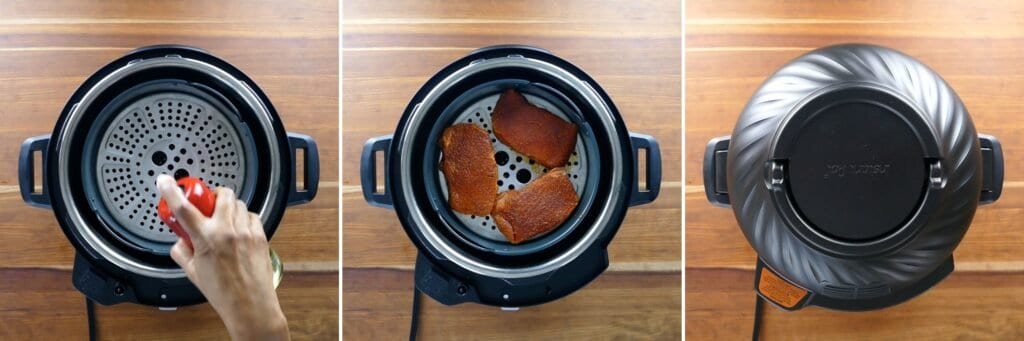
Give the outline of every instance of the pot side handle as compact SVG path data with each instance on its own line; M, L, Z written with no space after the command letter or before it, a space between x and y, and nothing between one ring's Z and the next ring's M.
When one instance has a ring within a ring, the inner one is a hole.
M661 178L662 173L660 149L658 143L652 136L634 133L630 133L630 137L632 146L633 159L638 160L639 149L644 149L647 151L646 156L646 190L641 189L639 181L639 163L634 161L634 169L632 183L632 192L629 199L629 205L632 206L640 205L649 203L655 200L660 192Z
M703 179L706 195L709 202L716 206L725 207L730 207L730 202L727 185L727 160L730 138L730 136L721 136L710 140L707 145L703 162Z
M364 145L360 161L360 174L362 190L364 198L369 204L374 206L391 209L393 208L393 204L391 196L389 192L390 188L387 178L390 148L392 138L391 134L386 136L380 136L369 139ZM382 192L377 193L377 185L376 152L383 152L384 163L385 185Z
M983 180L982 189L980 195L980 205L989 204L994 202L1000 197L1003 185L1004 175L1004 161L1000 142L994 136L979 134L980 147L982 156Z
M50 199L45 179L45 171L47 163L46 155L45 151L49 143L50 135L41 135L26 139L21 146L18 162L18 171L19 185L22 198L27 204L35 207L51 209ZM39 151L42 158L42 167L43 169L41 182L43 187L40 193L34 193L35 181L34 175L35 169L33 154Z
M288 196L288 206L307 203L313 200L318 192L319 176L319 158L318 149L316 143L311 136L293 133L288 133L290 152L292 156L291 189ZM297 181L297 168L296 151L301 148L304 153L304 188L300 190Z

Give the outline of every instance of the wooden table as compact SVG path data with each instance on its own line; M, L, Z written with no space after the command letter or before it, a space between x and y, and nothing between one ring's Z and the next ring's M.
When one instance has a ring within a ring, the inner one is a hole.
M686 10L686 337L695 340L749 339L754 304L753 271L756 255L744 239L729 209L714 208L706 202L701 177L701 158L709 138L730 134L737 117L759 84L785 62L816 47L843 42L862 42L886 45L903 51L929 65L950 83L964 101L978 130L999 137L1006 158L1004 191L998 203L978 209L971 228L954 254L957 270L933 289L904 304L875 312L844 313L812 308L789 314L773 308L765 309L762 334L766 339L1019 339L1024 336L1024 162L1021 146L1024 140L1020 101L1024 93L1024 2L1010 0L957 2L872 0L852 2L814 1L689 1Z
M321 160L320 193L313 203L288 209L272 243L285 262L286 274L278 294L296 339L335 339L337 335L338 142L338 4L333 0L273 1L139 1L123 2L59 0L55 1L0 1L0 146L0 204L0 339L33 340L86 339L87 331L84 297L72 287L70 272L74 250L63 235L51 211L27 207L20 199L16 175L16 159L21 142L29 136L50 133L67 99L86 78L103 65L137 47L153 44L178 43L202 47L236 65L254 79L272 100L288 130L312 135L318 142ZM132 304L96 308L100 339L226 339L226 330L209 305L186 307L170 313Z
M402 339L408 336L413 280L411 271L416 251L393 212L367 205L360 191L357 158L365 141L372 136L392 134L407 103L421 85L440 68L475 49L494 44L522 43L543 47L583 68L600 83L617 105L629 130L655 135L661 146L664 179L660 198L652 204L631 209L610 248L611 268L588 286L562 300L513 312L472 304L447 307L425 298L420 315L420 336L424 339L679 339L680 331L681 270L680 101L681 82L680 7L678 1L642 2L582 1L461 2L429 0L425 1L347 1L343 3L343 115L343 153L342 178L343 224L343 337L357 339Z

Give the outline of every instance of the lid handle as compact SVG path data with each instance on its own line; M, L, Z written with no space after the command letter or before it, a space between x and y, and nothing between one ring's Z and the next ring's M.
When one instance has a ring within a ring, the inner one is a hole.
M370 138L364 145L361 157L360 166L360 173L362 190L365 200L371 205L384 208L393 208L392 199L391 200L389 181L387 180L390 146L392 139L391 135ZM384 163L385 183L383 192L377 192L377 183L376 154L378 151L383 152Z
M634 160L638 160L639 152L640 148L646 150L645 178L646 182L646 188L642 188L639 179L639 162L634 162L634 170L632 190L630 197L630 206L634 206L652 202L659 196L661 181L661 161L660 148L654 137L647 135L635 133L630 133L632 147L632 151Z
M315 140L310 136L294 133L288 133L290 152L293 160L292 164L291 181L290 185L291 189L288 200L288 206L296 205L310 202L314 199L318 191L319 179L319 155L317 146ZM296 151L299 149L303 150L304 163L303 166L303 188L299 189L297 181L297 156Z
M727 161L730 138L729 136L723 136L712 139L708 142L704 156L703 171L703 178L706 195L710 203L716 206L726 207L730 206L727 182Z
M18 166L19 184L21 195L24 201L31 206L43 208L51 208L50 200L45 179L46 167L47 162L45 150L47 147L50 139L50 135L43 135L28 138L24 141L20 150ZM42 189L39 193L34 192L35 188L35 167L33 155L39 151L42 158Z
M1000 142L994 136L979 134L979 140L981 149L983 170L983 183L980 195L980 204L989 204L994 202L1000 197L1003 185L1004 175L1004 161Z

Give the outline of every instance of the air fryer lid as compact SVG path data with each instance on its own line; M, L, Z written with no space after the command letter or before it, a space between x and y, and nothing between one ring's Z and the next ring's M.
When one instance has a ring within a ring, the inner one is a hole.
M732 206L742 230L760 257L758 273L771 274L758 277L759 293L780 307L794 309L810 304L845 310L876 309L896 304L927 290L952 270L952 252L966 231L978 204L995 201L1001 188L1002 160L997 140L987 136L978 137L966 109L949 86L930 69L906 55L882 47L863 45L841 45L815 50L788 63L761 86L741 114L731 137L712 140L705 155L704 186L712 203ZM801 300L792 295L779 295L780 282L804 293ZM987 170L993 175L984 180Z
M876 100L881 99L898 105L903 103L881 92L852 89L844 91L837 91L816 98L803 108L787 123L776 146L774 159L786 163L784 178L795 210L817 231L831 238L853 241L862 241L875 239L896 229L913 214L924 192L927 166L922 145L915 130L904 117L920 121L912 110L905 115ZM862 93L862 98L836 98L856 92Z
M864 256L884 253L900 245L915 234L923 224L921 219L931 215L942 187L938 147L928 125L917 111L896 95L882 88L866 84L841 84L823 90L796 108L777 130L768 167L773 199L781 214L797 235L825 252L840 256Z

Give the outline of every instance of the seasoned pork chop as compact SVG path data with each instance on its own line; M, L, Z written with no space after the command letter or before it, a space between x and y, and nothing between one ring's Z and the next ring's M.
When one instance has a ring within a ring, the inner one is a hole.
M554 229L566 220L577 206L579 199L565 171L560 168L555 168L527 185L521 190L511 190L501 193L497 198L492 215L499 230L512 244L517 244Z
M448 187L449 203L452 210L466 214L482 216L488 215L492 210L497 193L497 165L494 159L494 153L488 133L476 125L464 123L451 126L444 131L441 140L441 144L443 155L441 162L441 169Z
M508 89L499 97L492 114L493 131L497 138L514 150L533 159L542 165L551 168L565 166L576 144L577 126L564 120L545 110L529 103L525 97L514 89Z

